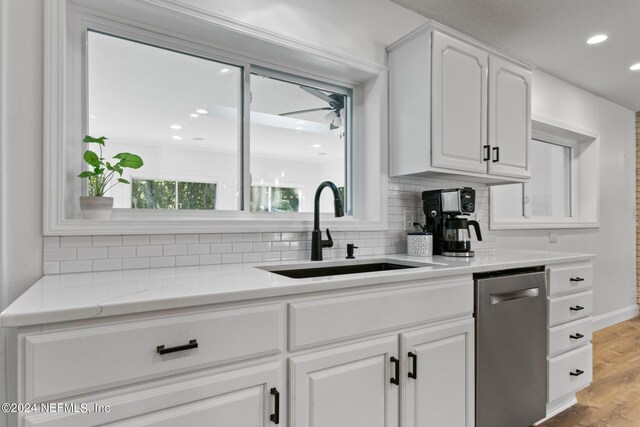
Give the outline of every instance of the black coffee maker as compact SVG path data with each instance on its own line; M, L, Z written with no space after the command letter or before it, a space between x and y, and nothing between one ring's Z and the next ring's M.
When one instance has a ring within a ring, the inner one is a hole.
M478 241L483 241L478 221L466 219L464 216L475 212L475 190L469 187L424 191L422 195L423 207L426 218L426 228L433 233L433 255L439 255L461 257L471 257L475 254L471 249L470 232L468 227L473 226Z

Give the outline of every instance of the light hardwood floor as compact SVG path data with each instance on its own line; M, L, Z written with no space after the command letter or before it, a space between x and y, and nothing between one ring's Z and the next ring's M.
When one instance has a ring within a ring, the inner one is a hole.
M543 427L623 427L640 427L640 318L636 318L596 332L593 337L594 354L593 359L594 364L593 383L587 388L577 394L578 403L555 417L542 424Z

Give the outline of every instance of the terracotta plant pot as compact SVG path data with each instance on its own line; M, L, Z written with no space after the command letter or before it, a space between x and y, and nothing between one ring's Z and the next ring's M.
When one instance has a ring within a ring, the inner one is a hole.
M111 216L114 202L113 197L80 196L80 205L83 219L90 220L109 220Z

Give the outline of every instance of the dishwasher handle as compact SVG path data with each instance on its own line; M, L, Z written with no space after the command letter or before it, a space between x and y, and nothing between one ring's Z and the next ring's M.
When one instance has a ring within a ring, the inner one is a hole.
M492 305L510 302L527 298L537 297L540 293L538 287L531 287L533 288L524 289L503 293L495 294L491 294L490 297L491 303Z

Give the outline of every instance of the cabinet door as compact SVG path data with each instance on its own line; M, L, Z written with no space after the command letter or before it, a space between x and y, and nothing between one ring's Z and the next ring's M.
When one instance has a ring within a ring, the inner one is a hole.
M434 31L433 36L432 80L432 166L450 169L486 174L485 147L487 140L487 85L488 53L444 34Z
M120 393L106 397L98 395L90 396L84 395L80 402L95 402L104 407L109 407L109 411L85 413L59 412L55 414L27 414L24 425L43 427L80 427L100 425L124 427L163 426L205 427L213 426L236 427L276 427L272 417L277 412L282 413L276 403L276 396L272 393L272 389L282 392L282 371L278 362L215 375L195 374L185 375L187 379L179 377L156 382L152 388L132 387ZM280 425L286 425L286 419L282 417L279 421ZM87 408L92 409L92 403Z
M489 164L489 174L496 175L524 178L530 177L529 160L529 143L531 136L530 112L531 106L531 72L518 65L499 57L491 56L489 71L489 143L491 147L491 160Z
M443 426L462 427L474 427L474 325L473 318L448 324L405 333L401 335L401 346L404 369L402 375L404 383L402 399L402 427L439 427Z
M397 358L397 339L395 336L290 358L290 427L393 427L398 425L398 386L390 382L396 378L396 368L399 362L392 362L391 357Z

